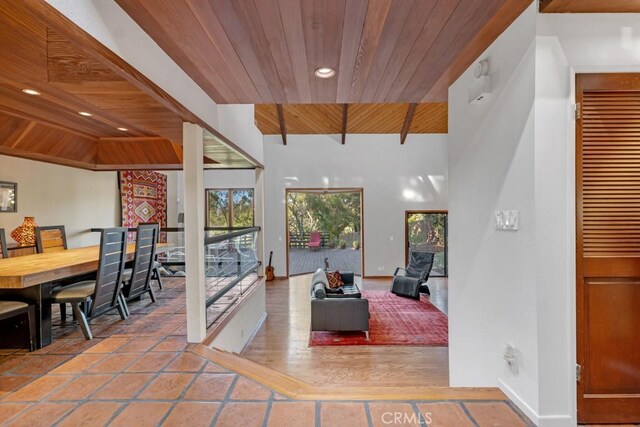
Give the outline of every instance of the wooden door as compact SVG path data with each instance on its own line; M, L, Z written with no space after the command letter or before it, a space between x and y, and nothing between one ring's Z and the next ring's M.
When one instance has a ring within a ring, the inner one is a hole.
M579 423L640 423L640 74L586 74L577 76L576 93L579 115L576 126L577 303L578 415Z

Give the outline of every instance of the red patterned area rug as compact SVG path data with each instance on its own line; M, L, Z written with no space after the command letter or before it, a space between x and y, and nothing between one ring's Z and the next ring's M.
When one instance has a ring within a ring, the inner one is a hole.
M152 171L119 171L119 181L122 211L122 227L136 227L138 223L151 222L158 222L161 227L166 227L167 213L167 186L166 182L167 178L164 174ZM161 233L159 237L160 242L166 242L166 233ZM135 240L135 233L129 233L129 241Z
M388 291L363 291L363 298L369 299L370 319L370 341L366 341L363 332L312 332L310 340L310 346L376 345L419 346L448 346L448 317L440 311L423 295L419 301L397 296Z

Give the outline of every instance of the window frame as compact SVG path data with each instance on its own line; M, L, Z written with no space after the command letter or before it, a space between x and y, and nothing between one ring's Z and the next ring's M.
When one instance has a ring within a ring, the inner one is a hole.
M249 227L255 226L255 189L250 187L244 188L205 188L205 223L206 227L218 227L210 224L209 206L210 207L209 201L210 193L213 192L221 192L225 191L228 192L228 196L227 219L229 228L234 228L233 217L234 208L233 197L233 193L237 191L251 191L251 201L252 223Z

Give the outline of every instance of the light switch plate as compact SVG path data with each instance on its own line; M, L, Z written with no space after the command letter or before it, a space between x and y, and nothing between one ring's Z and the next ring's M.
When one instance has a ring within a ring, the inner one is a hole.
M515 231L519 229L519 219L518 210L501 210L495 212L496 228L498 230L508 230Z

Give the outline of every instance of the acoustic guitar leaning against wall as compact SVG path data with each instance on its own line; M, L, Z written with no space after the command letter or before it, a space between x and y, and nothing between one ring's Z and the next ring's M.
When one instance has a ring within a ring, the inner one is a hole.
M273 281L275 277L274 274L274 268L272 265L272 261L273 251L271 251L270 254L269 259L269 263L265 270L266 281Z

